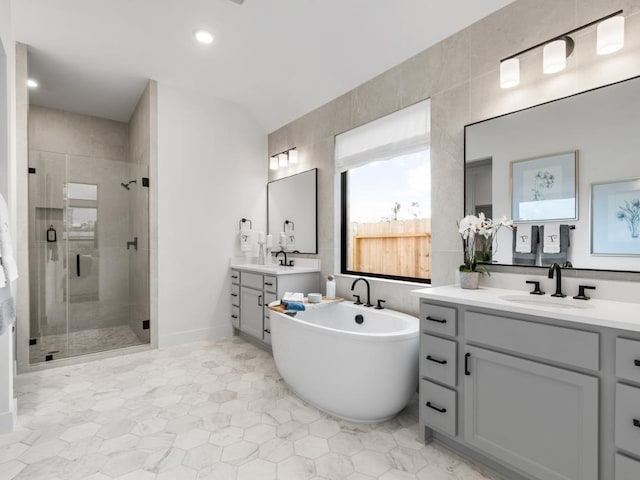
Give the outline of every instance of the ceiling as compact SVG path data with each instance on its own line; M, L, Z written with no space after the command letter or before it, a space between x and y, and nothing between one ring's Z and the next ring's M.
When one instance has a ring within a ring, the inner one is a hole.
M231 0L12 0L13 29L16 40L30 46L30 75L41 83L31 94L32 103L127 122L148 77L178 88L196 91L239 104L245 108L270 132L353 88L507 4L514 0L248 0L241 5ZM215 42L208 46L197 44L192 37L193 29L207 27L215 36Z

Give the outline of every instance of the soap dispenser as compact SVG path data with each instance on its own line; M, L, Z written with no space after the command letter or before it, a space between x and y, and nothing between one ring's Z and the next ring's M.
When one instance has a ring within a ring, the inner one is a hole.
M333 275L329 275L326 284L326 297L329 299L335 299L336 293L336 283L334 278Z
M57 233L52 224L46 232L46 236L47 242L51 243L55 243L57 240Z

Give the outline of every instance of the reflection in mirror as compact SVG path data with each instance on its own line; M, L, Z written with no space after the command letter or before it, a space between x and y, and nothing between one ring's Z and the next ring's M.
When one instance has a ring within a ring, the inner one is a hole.
M518 231L500 231L493 249L492 263L512 265L547 265L555 261L559 263L569 262L576 268L604 270L640 271L640 256L629 252L640 252L640 244L635 251L629 242L640 242L640 238L629 239L627 222L618 207L626 200L632 207L635 196L640 198L640 191L629 192L625 182L640 177L640 134L640 77L629 80L470 125L465 128L465 214L484 212L487 216L499 218L504 215L515 220ZM547 190L538 192L544 196L560 185L556 198L575 199L575 214L527 216L514 207L529 202L535 207L536 198L531 196L536 187L531 184L540 171ZM606 195L595 198L598 215L592 219L592 188L599 183L612 184ZM607 238L606 248L592 248L592 236ZM528 246L517 244L520 237L527 237ZM542 166L540 157L553 157ZM547 188L551 175L555 186ZM518 170L519 165L533 167ZM570 192L573 183L576 192Z
M317 168L301 173L270 182L267 184L268 233L274 236L274 251L282 249L287 251L311 254L317 254Z

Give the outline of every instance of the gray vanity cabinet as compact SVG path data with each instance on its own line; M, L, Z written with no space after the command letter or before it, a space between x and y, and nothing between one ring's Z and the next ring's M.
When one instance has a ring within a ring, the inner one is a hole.
M464 440L469 444L541 480L598 480L598 379L590 376L481 348L466 346L466 361L464 383Z
M233 327L238 331L249 336L253 339L267 345L271 343L269 303L283 296L285 292L301 292L306 293L319 291L319 272L294 272L283 274L269 274L257 271L252 271L248 268L241 270L233 268L231 272L231 318Z
M248 334L257 338L262 339L263 302L263 291L243 286L241 286L240 309L241 313L240 330Z

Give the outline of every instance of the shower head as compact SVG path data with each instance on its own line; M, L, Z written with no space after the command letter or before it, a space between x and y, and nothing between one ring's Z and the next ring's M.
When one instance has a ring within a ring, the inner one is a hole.
M126 190L130 190L130 185L133 184L137 183L138 182L134 179L126 183L121 183L121 186L125 188Z

